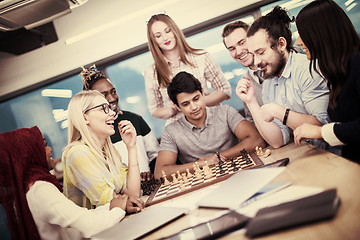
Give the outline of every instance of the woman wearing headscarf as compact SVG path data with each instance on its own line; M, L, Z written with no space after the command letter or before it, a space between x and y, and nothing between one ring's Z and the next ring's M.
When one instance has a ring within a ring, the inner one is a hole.
M50 174L49 169L52 164L51 148L46 143L40 131L37 127L19 129L11 132L4 133L0 135L0 201L6 212L8 224L12 239L78 239L87 238L116 224L125 216L125 212L127 197L126 195L116 198L110 203L94 210L89 210L78 206L64 196L62 192L62 186L54 175Z

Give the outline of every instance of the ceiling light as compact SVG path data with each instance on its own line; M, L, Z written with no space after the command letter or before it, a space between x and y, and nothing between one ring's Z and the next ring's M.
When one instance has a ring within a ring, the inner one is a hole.
M45 89L41 91L41 95L45 97L54 97L67 98L71 98L72 96L72 92L71 90L63 89Z
M69 45L84 39L101 32L108 29L112 28L124 22L130 21L130 20L155 11L159 9L161 9L169 5L173 5L180 0L167 0L165 1L164 1L146 8L144 8L129 15L124 16L113 21L107 23L99 27L97 27L85 32L70 38L65 41L65 44Z

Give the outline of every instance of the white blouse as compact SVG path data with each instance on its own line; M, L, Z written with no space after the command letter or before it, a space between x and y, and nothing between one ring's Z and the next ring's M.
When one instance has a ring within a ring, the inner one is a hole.
M36 181L30 188L26 195L27 201L40 235L41 239L79 239L88 238L112 226L120 221L125 215L125 211L120 208L116 207L109 211L109 203L90 210L78 206L70 200L65 197L53 184L43 181Z

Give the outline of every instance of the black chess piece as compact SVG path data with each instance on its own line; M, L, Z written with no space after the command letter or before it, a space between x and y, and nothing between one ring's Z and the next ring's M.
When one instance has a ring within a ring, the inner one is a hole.
M219 152L216 153L216 154L219 160L219 162L218 163L220 167L223 163L224 163L221 159Z
M231 158L231 165L233 168L233 170L234 172L239 170L239 168L237 166L235 160L234 162L234 158Z
M248 157L247 153L245 149L244 149L240 151L241 155L244 160L248 159Z

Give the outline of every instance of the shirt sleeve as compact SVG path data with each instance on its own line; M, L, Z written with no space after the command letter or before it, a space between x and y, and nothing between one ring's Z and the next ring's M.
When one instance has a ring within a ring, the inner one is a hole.
M148 125L144 119L140 116L139 121L141 132L143 138L147 156L148 158L149 163L155 158L157 157L159 149L159 143L155 136L155 134L153 133Z
M37 181L30 189L26 195L29 207L35 218L39 218L38 220L46 222L50 224L61 226L63 228L73 228L81 232L84 237L88 238L112 226L120 221L125 216L125 212L120 208L116 207L109 211L109 204L90 210L78 206L63 195L53 184L42 181Z
M157 157L159 149L159 145L158 141L155 136L153 132L151 130L148 134L143 137L146 150L146 151L148 158L149 162L155 158Z
M230 83L226 79L220 67L214 60L209 53L206 53L205 56L205 73L204 73L206 81L210 82L212 87L214 91L221 91L223 92L230 97L231 97L231 88Z
M330 121L327 113L327 109L329 101L329 91L325 80L318 74L314 71L312 71L312 77L310 73L307 68L306 71L302 74L307 75L299 78L302 80L302 87L301 85L302 93L302 100L304 104L306 110L308 114L315 116L322 124L326 124Z
M148 105L149 110L152 115L158 107L159 108L164 107L164 103L163 99L155 72L155 67L156 66L152 65L146 69L144 73L145 87Z
M171 134L172 132L172 124L170 124L165 127L160 143L160 151L170 151L175 153L178 154L178 150L174 136Z
M279 127L283 137L283 145L285 145L289 142L292 135L292 129L289 127L285 125L283 125L281 121L275 118L273 121L273 123L274 123Z
M70 176L72 176L70 179L73 185L80 189L90 201L92 204L97 206L106 204L111 200L113 196L113 191L118 192L124 188L126 184L127 168L123 167L120 171L120 176L119 174L120 181L124 184L121 186L115 186L113 177L109 174L104 163L100 162L92 152L85 146L74 146L68 153L66 159L66 165L67 171L71 172Z
M334 125L337 123L330 123L322 126L321 130L321 134L324 140L331 146L344 145L337 137L334 132Z
M245 118L236 110L232 107L228 105L224 105L224 109L226 109L227 118L228 124L232 132L234 133L236 128L241 121L245 120Z

